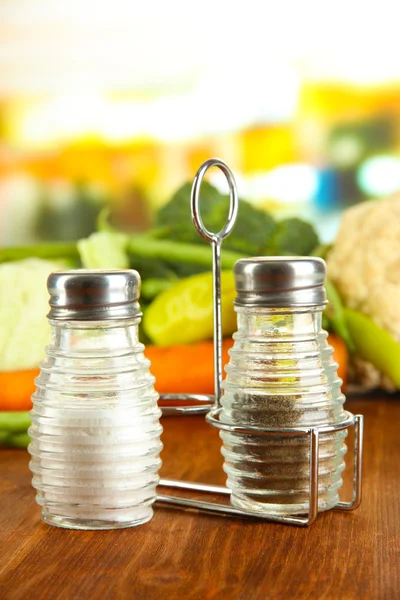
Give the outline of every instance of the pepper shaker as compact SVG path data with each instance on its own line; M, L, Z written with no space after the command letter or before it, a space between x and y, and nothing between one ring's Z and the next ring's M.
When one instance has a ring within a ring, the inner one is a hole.
M228 477L226 486L232 490L231 501L233 506L246 511L280 516L306 513L309 509L310 447L308 439L303 436L284 436L287 429L331 426L342 422L347 418L343 406L345 398L341 391L342 382L337 373L337 363L332 359L333 350L327 342L327 333L322 330L322 312L326 303L324 285L326 270L324 261L317 258L260 257L239 260L234 267L237 295L235 303L238 325L223 387L220 422L236 426L267 428L278 430L276 437L264 437L222 430L224 469ZM318 462L318 511L328 510L338 504L344 464L346 429L320 436Z
M37 491L37 501L42 507L42 517L48 524L77 529L109 529L138 525L151 519L159 477L161 442L160 410L157 404L158 395L153 386L155 380L149 370L149 362L143 354L144 346L138 341L138 327L141 316L139 304L140 275L134 270L116 271L79 270L52 273L47 281L51 308L48 316L51 327L51 339L36 382L31 419L30 467L33 474L33 485Z

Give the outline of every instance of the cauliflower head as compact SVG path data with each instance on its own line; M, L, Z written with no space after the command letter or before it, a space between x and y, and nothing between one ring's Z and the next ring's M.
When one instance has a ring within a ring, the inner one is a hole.
M353 308L371 317L375 323L388 331L396 341L400 341L400 196L382 200L368 201L351 208L344 212L337 238L327 259L327 264L330 277L335 284L346 306Z
M400 344L400 195L385 199L368 201L346 210L343 214L337 237L327 258L327 264L329 276L336 286L345 305L368 316L379 326L388 332ZM382 387L392 390L394 386L372 364L368 364L354 356L353 364L357 380L369 387Z

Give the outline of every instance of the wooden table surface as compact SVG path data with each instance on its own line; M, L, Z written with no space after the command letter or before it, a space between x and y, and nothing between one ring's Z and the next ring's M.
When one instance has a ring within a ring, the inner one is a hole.
M154 517L149 523L135 528L115 531L84 532L55 528L42 523L31 486L27 452L22 450L0 450L0 599L105 599L166 600L178 598L183 600L262 599L342 599L395 600L400 597L400 398L377 397L348 400L347 408L353 412L365 414L364 497L361 507L354 513L329 512L320 515L315 523L308 529L180 511L165 507L156 507ZM224 484L218 433L200 417L164 418L164 443L162 476Z

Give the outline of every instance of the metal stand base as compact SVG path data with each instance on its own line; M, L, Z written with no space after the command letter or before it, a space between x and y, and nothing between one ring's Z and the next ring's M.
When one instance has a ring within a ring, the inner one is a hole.
M228 505L167 495L157 495L156 502L165 505L176 506L230 516L244 518L251 518L306 527L310 526L316 519L318 512L318 452L320 435L349 428L353 424L355 429L354 450L353 496L351 501L339 501L334 510L350 511L354 510L360 505L362 493L362 454L363 432L363 415L355 416L348 412L344 422L334 426L308 429L300 428L294 428L290 430L278 430L255 428L257 435L274 436L281 435L308 435L310 439L310 501L308 515L304 517L285 515L278 516L265 513L255 513L238 509ZM212 494L219 494L228 496L232 493L227 487L169 479L161 479L159 486L176 489L181 489ZM213 424L221 429L236 430L236 427L220 423L219 425ZM256 432L241 427L250 435ZM215 415L211 414L208 421L214 421Z

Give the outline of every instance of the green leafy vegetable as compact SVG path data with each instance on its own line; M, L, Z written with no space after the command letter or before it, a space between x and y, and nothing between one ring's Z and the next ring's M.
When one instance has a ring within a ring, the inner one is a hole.
M32 258L14 262L0 264L0 371L8 371L35 368L43 358L45 346L48 342L50 329L46 317L49 308L48 304L47 277L51 272L68 268L64 262L47 261L35 258Z
M247 255L259 255L265 253L265 249L269 247L276 229L276 223L272 216L265 212L256 208L244 200L240 200L237 220L234 230L224 242L224 249L232 250ZM167 204L159 210L157 218L157 225L164 228L170 238L178 241L198 244L205 243L194 228L191 219L190 204L191 184L187 183L178 190ZM200 210L204 224L210 231L217 232L222 229L226 221L229 208L229 198L219 193L217 189L207 182L203 182L201 192Z
M319 243L319 239L312 225L299 218L289 218L278 222L268 213L241 199L239 203L238 216L233 232L224 242L224 250L231 250L240 253L244 256L273 255L309 255ZM158 232L158 237L165 236L181 242L197 244L205 243L193 227L190 210L190 204L191 184L187 183L178 190L167 204L159 210L157 218ZM219 193L217 189L208 183L203 181L201 192L201 213L204 224L211 231L216 232L220 230L226 221L229 207L229 198Z
M319 243L319 239L315 231L313 226L309 223L299 218L289 218L282 221L278 222L276 231L273 237L271 248L268 248L276 255L290 255L305 256L310 255Z

